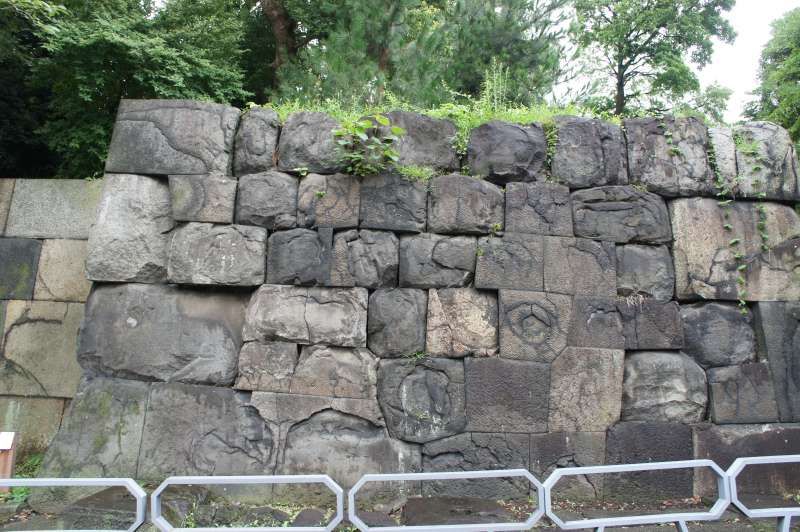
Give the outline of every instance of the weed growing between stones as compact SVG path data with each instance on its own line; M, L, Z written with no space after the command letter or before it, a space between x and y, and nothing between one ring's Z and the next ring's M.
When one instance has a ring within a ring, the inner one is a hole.
M32 453L25 460L20 463L16 464L13 477L17 478L32 478L36 477L41 466L44 455L43 453ZM30 488L24 487L12 487L9 492L0 494L0 502L8 502L18 504L25 502L30 494Z
M435 169L427 166L407 165L397 165L395 168L400 175L412 182L421 182L426 183L430 181L437 173Z
M348 173L360 176L378 173L398 161L399 155L393 144L406 133L404 129L390 124L390 120L382 114L376 114L366 118L353 121L345 121L340 128L333 131L340 151L340 161Z

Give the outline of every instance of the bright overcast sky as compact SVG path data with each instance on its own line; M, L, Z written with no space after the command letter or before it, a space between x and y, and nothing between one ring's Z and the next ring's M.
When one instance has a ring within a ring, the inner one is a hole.
M733 90L726 116L727 122L734 122L740 119L744 105L753 98L749 93L758 85L758 64L761 51L771 36L770 23L788 11L800 6L800 0L737 0L735 7L728 13L728 18L737 34L736 40L731 44L716 43L712 62L698 73L703 87L716 82Z

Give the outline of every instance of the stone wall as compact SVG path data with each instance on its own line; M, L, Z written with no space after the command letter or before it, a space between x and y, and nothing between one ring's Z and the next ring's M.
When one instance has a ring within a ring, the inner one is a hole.
M366 472L429 471L524 467L543 477L559 466L710 457L725 468L734 456L800 452L800 227L797 159L785 130L760 122L711 131L694 119L634 119L620 127L600 121L565 117L556 120L556 143L549 146L542 126L490 122L472 131L466 156L455 153L452 123L405 112L388 113L392 122L408 130L398 145L401 165L424 165L440 170L430 182L412 181L394 172L360 178L340 173L332 130L337 121L321 113L297 112L281 125L274 112L186 101L122 101L112 140L96 220L89 237L86 271L93 285L76 354L85 375L45 461L43 475L98 475L158 479L173 474L327 473L346 487ZM655 480L675 497L709 492L709 478L672 471ZM628 495L639 477L613 477L601 484L576 480L573 496ZM474 495L526 496L525 487L501 481L487 491L470 484ZM768 480L790 490L800 487L800 473L787 469ZM716 180L733 188L737 200L718 202ZM443 495L454 488L443 485L424 488Z

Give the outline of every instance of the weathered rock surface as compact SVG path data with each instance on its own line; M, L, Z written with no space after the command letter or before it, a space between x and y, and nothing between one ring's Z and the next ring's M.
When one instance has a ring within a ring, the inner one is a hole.
M412 181L394 173L385 173L364 177L361 184L360 213L360 228L387 230L402 232L421 232L425 230L427 214L427 188L425 183L418 181Z
M630 186L606 186L572 192L573 219L575 235L584 237L621 243L634 243L657 244L669 242L672 238L669 222L670 219L664 201L656 194L640 191Z
M691 358L680 352L658 351L639 351L627 356L625 362L625 377L623 387L623 400L622 419L630 421L644 421L659 420L682 423L700 422L704 419L707 400L706 373Z
M173 232L169 253L167 280L171 282L181 284L243 286L256 286L264 283L266 244L267 231L263 228L240 225L220 225L192 222L179 227Z
M34 291L38 265L42 246L41 241L32 239L18 238L1 238L0 243L0 299L32 299Z
M511 511L498 501L460 496L458 497L440 497L410 498L403 508L402 514L403 522L406 526L417 526L423 528L427 526L448 524L452 526L470 523L504 523L513 522L515 518Z
M420 288L453 287L467 286L472 282L476 265L477 241L476 237L458 236L452 237L427 233L418 235L401 237L399 251L399 274L400 286Z
M531 434L531 472L539 479L546 478L557 468L601 465L605 464L605 450L606 436L605 432L551 432L547 434ZM603 476L572 476L564 477L557 484L555 490L559 497L565 497L571 500L582 500L595 499L602 496Z
M617 302L617 308L622 320L625 349L630 350L673 349L682 349L684 345L684 331L681 318L679 305L673 301L659 301L646 299L640 302L621 300Z
M298 363L299 357L298 345L290 342L251 341L244 344L241 349L238 358L238 373L234 388L239 390L285 392L289 392L294 371Z
M726 182L733 183L738 174L736 156L736 147L731 128L718 127L716 128L709 128L708 133L710 145L713 150L716 170L720 178Z
M303 111L290 114L282 128L277 150L277 165L279 170L298 172L302 171L320 173L335 173L340 166L339 161L339 155L333 133L340 125L335 119L324 113Z
M60 426L66 400L58 398L22 397L1 397L0 402L0 431L17 432L16 447L18 457L27 457L34 453L39 453L47 449Z
M368 294L365 288L310 288L274 285L263 285L253 295L248 306L243 335L245 341L260 340L275 340L306 344L322 343L336 346L353 347L366 347L366 335Z
M89 236L86 264L87 277L94 281L117 282L163 282L167 275L167 263L170 238L169 231L175 226L171 216L169 186L163 181L150 177L136 175L117 174L105 176L103 194L97 209L97 217Z
M183 100L123 100L120 104L106 162L106 172L156 175L187 174L192 175L219 172L230 175L234 135L239 119L239 110L225 105L206 102Z
M223 223L232 223L234 216L234 207L237 189L237 181L221 175L174 175L169 177L169 183L171 199L172 218L177 221L185 221Z
M458 156L454 147L454 141L457 133L455 125L448 120L434 118L416 113L404 111L394 111L384 114L390 121L392 126L402 127L406 132L394 145L399 155L398 165L412 165L436 168L446 170L454 170L459 168Z
M275 110L258 107L246 111L242 116L235 138L235 148L233 166L234 174L238 176L266 171L275 165L276 150L280 127L279 119Z
M354 228L358 226L360 198L360 182L357 177L343 174L326 175L314 174L309 174L300 181L297 202L298 209L297 218L298 225L302 227L312 227Z
M504 358L526 360L548 363L556 359L567 345L567 338L572 318L572 298L564 295L540 292L524 291L499 290L499 343L500 355Z
M555 119L557 140L552 162L552 174L555 180L568 186L573 189L607 185L620 185L627 184L627 159L623 134L619 126L598 120L574 117L558 117Z
M538 124L522 125L493 120L479 126L471 131L467 148L467 160L472 174L486 177L489 181L501 185L517 181L532 181L544 176L547 150L547 143L542 126Z
M332 238L333 234L331 228L321 228L316 231L308 229L298 228L285 231L274 232L269 238L267 258L267 282L271 284L320 285L327 284L330 280L331 270Z
M426 352L432 356L451 357L461 357L469 355L488 356L496 353L498 346L498 310L497 299L494 293L474 290L469 288L447 288L437 290L431 289L428 294L427 317Z
M174 381L223 385L231 385L235 377L247 294L225 293L192 290L163 285L122 284L118 285L96 285L86 305L86 319L80 335L78 358L86 371L132 379Z
M261 173L244 175L239 178L238 191L236 202L236 222L240 224L261 226L269 230L291 229L296 226L297 218L297 204L298 182L297 178L280 172L272 171L267 171Z
M572 316L567 341L568 345L578 347L592 347L608 349L623 349L625 345L623 322L615 300L610 298L589 296L575 296L572 302Z
M542 290L544 286L544 277L543 272L545 255L544 250L544 242L542 236L519 233L507 233L502 237L484 237L478 239L478 247L475 280L475 287L481 289L492 289L505 288L523 290Z
M505 197L505 229L509 232L531 233L544 235L573 236L572 212L569 189L563 185L545 182L521 183L507 183Z
M378 357L391 358L411 355L425 351L427 308L427 294L424 290L400 288L375 290L369 297L368 316L367 345Z
M734 138L739 139L736 150L736 164L740 178L737 183L737 193L745 197L758 197L763 193L765 198L770 199L793 201L800 200L800 191L798 179L798 159L789 133L779 125L767 122L748 122L735 127L733 131Z
M504 193L494 184L472 177L454 174L434 178L431 182L428 204L428 231L438 233L488 234L502 230L504 221Z
M736 366L713 368L708 370L709 396L709 418L716 424L734 423L754 423L775 422L779 419L773 384L770 374L768 365L764 363L753 363Z
M13 192L16 180L8 178L0 178L0 237L4 234L12 199Z
M599 242L582 238L544 237L544 287L546 291L567 294L612 297L616 296L616 256L614 246L611 242Z
M669 250L666 246L647 246L631 244L616 247L617 261L617 294L624 297L639 295L657 300L668 301L673 297L675 285L675 276L672 259Z
M774 387L781 421L800 421L800 362L800 302L779 303L775 302L760 302L755 307L755 318L756 316L759 357L768 361L774 383Z
M333 255L331 268L330 285L335 286L360 286L370 288L394 287L398 284L399 240L393 233L389 232L365 230L349 230L336 234L333 245Z
M683 351L704 367L730 366L754 360L756 356L756 342L750 313L742 314L735 303L705 302L680 306L685 342Z

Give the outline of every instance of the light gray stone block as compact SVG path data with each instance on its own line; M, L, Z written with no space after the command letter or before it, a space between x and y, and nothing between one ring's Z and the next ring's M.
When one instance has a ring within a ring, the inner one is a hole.
M277 166L280 171L298 172L335 173L341 166L339 162L340 157L333 133L340 125L335 119L325 113L300 111L291 114L283 125L278 143L277 154Z
M169 176L169 183L171 199L172 216L175 221L226 223L233 223L234 207L237 190L237 181L218 174L210 175L175 175Z
M435 233L450 234L487 234L502 231L504 222L504 196L500 188L490 182L458 174L452 174L433 178L430 183L430 192L428 198L428 231Z
M268 171L263 173L243 175L239 178L236 202L236 223L263 227L269 230L291 229L297 225L297 205L298 179L287 174L274 171Z
M431 355L440 357L487 356L493 355L497 351L498 341L497 325L498 321L497 299L494 293L466 288L429 289L427 312L428 310L426 345L426 352Z
M235 176L240 176L265 171L275 166L276 150L280 129L279 119L277 113L271 109L259 107L255 107L244 112L241 118L235 138L235 146L233 166Z
M44 240L42 247L34 292L34 300L50 300L84 302L88 296L91 284L86 277L85 263L87 254L87 242L83 240Z

